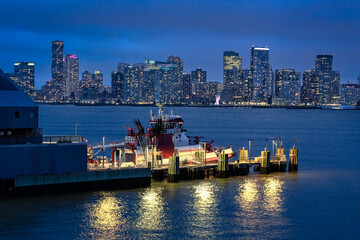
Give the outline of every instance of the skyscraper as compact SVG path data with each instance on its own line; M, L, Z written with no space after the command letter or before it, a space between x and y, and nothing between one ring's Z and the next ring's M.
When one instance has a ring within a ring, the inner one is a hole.
M62 41L52 41L52 48L51 52L52 56L52 62L51 69L52 79L57 79L55 80L62 81L63 79L63 58L64 42Z
M141 99L142 94L141 91L141 86L143 71L142 67L138 65L130 65L124 68L124 101L128 103L138 103Z
M205 88L206 78L206 71L204 71L200 68L195 69L197 70L191 72L191 91L193 96L197 98L202 98L204 94L205 91L204 86Z
M18 63L14 63L14 73L8 73L7 76L21 89L26 93L30 95L34 90L35 78L35 64L32 62L16 62Z
M76 91L77 82L79 81L79 61L78 57L74 54L66 54L65 58L64 59L64 73L65 91L65 95L69 97L71 93L75 93Z
M315 105L320 104L327 104L336 103L339 101L340 81L340 73L337 71L333 71L333 56L331 55L322 54L316 56L315 65L315 69L306 71L303 74L302 99L303 103Z
M239 53L232 51L224 51L223 56L223 83L225 86L225 88L232 88L237 79L237 72L242 69L242 58L243 57L239 56Z
M124 93L124 75L122 72L118 71L113 71L111 74L111 87L112 97L116 99L117 100L122 100Z
M315 69L319 71L332 71L333 65L333 57L334 56L325 54L321 54L316 56L315 65Z
M250 66L252 74L252 96L251 100L255 102L266 102L269 95L270 97L272 93L268 93L266 89L271 89L272 82L269 76L271 70L269 62L269 48L265 47L256 47L252 46L251 49L251 61Z
M281 98L283 103L286 105L296 105L300 103L300 90L301 86L300 79L300 73L295 71L294 69L279 69L275 71L275 95L277 98Z

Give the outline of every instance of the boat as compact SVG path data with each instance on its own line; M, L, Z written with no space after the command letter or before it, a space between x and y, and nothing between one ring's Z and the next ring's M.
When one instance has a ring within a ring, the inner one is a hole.
M213 164L218 162L219 154L223 152L228 155L229 159L236 155L231 146L224 148L213 146L214 140L208 141L202 141L203 137L197 136L187 136L187 130L183 128L184 120L178 115L174 115L172 111L170 113L165 113L162 105L159 105L158 116L150 110L150 127L145 130L138 118L133 121L135 128L131 127L126 127L127 133L125 140L122 144L117 144L113 145L112 155L110 164L114 166L129 167L163 167L169 165L169 157L178 156L180 165L199 164Z

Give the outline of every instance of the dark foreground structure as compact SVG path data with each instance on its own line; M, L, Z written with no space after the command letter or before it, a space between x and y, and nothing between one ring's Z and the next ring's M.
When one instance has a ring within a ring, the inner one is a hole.
M78 136L74 136L64 140L53 142L43 141L42 129L38 128L38 106L21 90L0 70L0 195L26 194L30 194L42 192L48 193L61 192L70 192L115 189L125 189L137 187L149 186L151 181L151 172L149 168L104 170L88 170L87 163L87 144L82 142L82 137Z

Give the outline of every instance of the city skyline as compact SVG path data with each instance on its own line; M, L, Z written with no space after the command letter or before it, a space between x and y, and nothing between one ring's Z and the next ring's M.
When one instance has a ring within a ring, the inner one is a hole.
M222 82L223 75L222 66L223 51L237 51L242 58L243 69L250 66L250 46L268 46L270 50L270 63L273 69L294 69L300 73L313 67L313 58L318 54L330 54L335 56L334 67L341 72L341 83L351 82L355 84L359 71L359 64L357 60L360 50L357 46L360 36L358 15L360 4L355 1L336 2L332 1L321 1L313 3L309 1L291 2L274 1L270 4L260 1L250 3L230 1L194 2L183 2L179 3L158 1L146 2L113 2L105 5L92 1L65 2L61 5L39 1L31 5L21 1L17 3L4 2L4 13L1 17L2 35L7 37L0 38L2 55L0 62L1 68L6 72L11 72L14 62L34 62L36 69L35 88L39 89L46 81L51 79L50 72L51 67L49 63L51 59L49 42L57 39L67 42L63 53L74 53L80 58L80 72L100 70L104 75L104 84L110 85L112 71L116 71L118 61L131 63L142 62L144 58L157 59L166 59L170 55L180 56L185 62L184 68L187 73L199 67L206 71L208 80ZM25 25L23 19L30 19ZM136 7L137 15L132 15ZM55 5L57 14L53 12Z

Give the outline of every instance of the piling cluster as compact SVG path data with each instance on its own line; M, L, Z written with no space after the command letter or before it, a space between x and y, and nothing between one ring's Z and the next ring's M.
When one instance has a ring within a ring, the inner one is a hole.
M175 152L174 155L169 158L169 163L168 168L157 168L152 169L152 179L162 181L165 177L167 171L167 181L171 183L178 182L181 180L191 180L208 178L211 176L219 178L228 178L231 176L243 176L249 174L249 168L254 164L254 171L258 171L262 174L268 174L272 172L286 172L287 162L285 154L285 149L281 147L276 149L276 154L271 157L270 151L265 148L264 151L261 151L261 156L253 159L249 157L248 151L243 148L239 150L239 159L232 163L229 163L229 155L224 152L219 153L218 164L211 164L180 166L180 161L178 152ZM288 171L298 171L298 150L294 146L289 153L289 160ZM195 157L202 158L201 153L195 153Z

